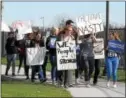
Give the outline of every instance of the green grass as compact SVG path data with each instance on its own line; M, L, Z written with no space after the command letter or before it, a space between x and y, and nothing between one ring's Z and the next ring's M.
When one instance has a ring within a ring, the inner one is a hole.
M2 91L2 97L71 97L70 93L64 89L63 88L59 88L52 85L46 84L42 84L38 83L34 84L36 83L32 84L34 83L19 82L13 81L14 82L10 81L5 81L3 82L2 80L2 87L1 85Z

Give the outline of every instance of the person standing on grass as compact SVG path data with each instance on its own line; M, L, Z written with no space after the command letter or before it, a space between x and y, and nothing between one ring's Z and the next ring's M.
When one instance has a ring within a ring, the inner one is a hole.
M26 80L29 79L29 68L30 68L28 64L27 66L26 59L26 48L29 48L30 46L30 44L33 39L33 33L29 33L25 35L27 36L24 38L26 38L24 43L25 47L25 54L24 58L25 56L24 61L24 70L26 78Z
M52 28L52 32L51 30L52 35L50 35L47 39L47 41L46 46L49 51L49 55L50 61L52 67L51 70L51 74L52 84L54 84L55 86L57 79L57 73L56 75L57 71L57 64L56 51L56 42L58 38L57 37L58 32L59 34L59 29L57 28Z
M30 67L32 68L31 81L34 82L35 81L35 77L36 73L38 73L38 77L40 81L41 82L45 82L45 80L43 76L42 66L40 65L35 65ZM28 46L32 48L35 47L39 47L37 48L41 47L44 47L44 40L40 39L42 38L42 35L38 32L36 32L34 37L36 38L32 40L31 39L30 46Z
M6 43L5 48L7 55L7 65L5 75L8 75L8 72L10 68L12 62L12 76L15 76L15 69L16 57L17 51L17 47L15 46L17 46L16 42L17 44L14 34L14 32L10 32L8 35L8 37Z
M96 39L94 35L95 34L88 34L83 36L85 37L82 39L82 43L80 45L81 55L80 59L81 65L81 67L83 67L85 77L86 87L90 87L90 79L94 69L95 60L94 59L93 44L95 41L96 43Z
M116 88L117 86L116 81L117 83L117 72L119 64L119 59L120 61L119 55L116 51L112 50L107 47L107 51L106 49L107 53L106 64L107 74L108 82L107 83L107 87L111 86L110 85L110 80L112 74L113 80L113 87ZM117 33L113 32L110 32L109 37L109 41L114 40L116 40L121 41Z

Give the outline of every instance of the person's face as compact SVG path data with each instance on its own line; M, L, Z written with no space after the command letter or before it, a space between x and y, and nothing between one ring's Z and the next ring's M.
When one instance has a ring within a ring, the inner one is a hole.
M31 33L28 34L28 39L31 39L29 40L33 39L33 34Z
M9 34L9 38L13 38L14 36L14 34Z
M73 33L73 31L72 27L69 27L66 31L67 34L69 35Z
M113 34L110 33L109 36L109 40L114 40L115 39Z
M55 34L56 35L58 35L59 31L59 29L56 29Z
M73 27L73 25L72 24L68 24L65 26L69 27Z
M40 40L41 38L41 34L39 34L36 36L36 40Z

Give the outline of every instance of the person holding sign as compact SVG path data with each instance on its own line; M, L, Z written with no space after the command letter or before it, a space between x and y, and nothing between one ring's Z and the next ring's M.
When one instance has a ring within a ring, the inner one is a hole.
M90 86L89 82L90 84L90 79L94 69L94 62L95 64L93 49L93 43L96 42L96 38L95 38L94 34L88 34L83 36L85 37L82 39L82 43L80 44L81 56L80 58L81 62L81 68L85 69L84 70L84 73L85 77L86 87L90 87Z
M113 87L116 88L117 87L116 83L117 79L117 71L119 64L119 53L115 51L117 50L115 50L111 49L112 44L109 44L108 42L108 46L106 51L107 51L106 65L107 73L108 82L107 83L107 87L111 86L110 85L110 79L112 74L113 80ZM115 41L113 40L117 41L120 41L120 39L117 33L113 32L110 32L109 37L109 41Z
M49 51L49 55L52 68L51 69L51 74L52 84L56 84L57 78L57 73L56 75L57 71L57 65L56 61L57 63L56 58L56 47L57 35L59 31L59 29L57 28L52 28L52 35L47 38L46 46Z
M60 81L58 81L61 85L63 81L62 82L62 78L63 76L64 83L63 84L65 88L68 87L74 86L72 84L72 77L73 73L72 70L66 70L64 71L58 71L58 80ZM68 41L66 42L71 41L75 39L73 35L72 36L73 31L72 27L68 26L70 27L65 27L64 29L64 33L63 31L61 35L60 33L59 40L62 41Z
M38 77L40 81L41 82L45 82L45 80L43 76L42 66L37 64L35 65L31 65L32 71L31 77L31 81L34 82L35 78L35 74L38 73ZM44 46L44 42L45 41L41 40L41 34L38 32L36 32L35 35L35 39L34 39L30 42L30 46L31 48L34 47L38 49L39 49L39 48ZM39 58L38 57L38 59L39 59ZM28 59L27 58L27 60L28 60ZM38 62L38 61L37 60L37 62Z

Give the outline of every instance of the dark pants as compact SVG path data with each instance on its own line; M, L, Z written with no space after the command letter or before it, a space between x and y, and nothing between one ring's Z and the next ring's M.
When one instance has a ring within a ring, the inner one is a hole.
M24 56L24 68L25 74L28 80L29 76L29 67L26 63L26 56Z
M46 53L46 54L43 65L42 66L44 78L46 79L46 68L48 61L48 53Z
M78 53L77 58L77 69L75 71L75 79L79 78L79 77L81 74L82 73L80 65L80 55Z
M38 72L38 78L41 80L44 78L43 75L42 67L39 65L34 66L30 67L32 68L31 80L34 81L36 73Z
M21 54L19 54L19 63L18 74L22 66L23 60L24 62L25 55ZM24 64L25 66L25 63Z
M103 76L106 76L107 71L106 70L106 66L105 64L103 72Z
M81 65L82 63L81 67L82 65L84 69L84 73L85 81L90 81L90 79L94 69L94 65L95 61L94 63L94 58L92 57L85 59L82 55L81 57Z
M101 60L97 59L95 61L95 70L94 75L94 79L93 83L97 83L99 74L100 72L100 61Z
M50 54L50 62L52 67L51 70L51 77L52 81L56 81L57 79L57 74L56 76L57 71L57 67L56 63L57 65L56 56L54 56Z
M7 62L6 73L4 74L8 75L8 72L10 68L12 62L12 75L16 74L15 73L15 66L16 58L16 54L8 54L7 57Z

